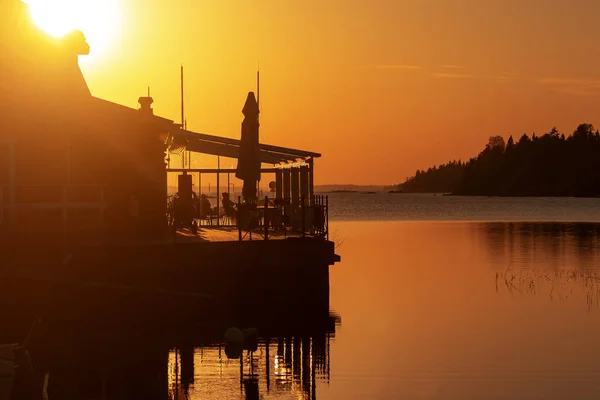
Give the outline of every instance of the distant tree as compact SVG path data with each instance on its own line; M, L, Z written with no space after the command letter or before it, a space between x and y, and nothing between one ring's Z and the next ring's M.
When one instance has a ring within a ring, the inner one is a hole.
M559 136L559 132L556 127L553 127L550 132L547 133L548 136L554 137L558 138Z
M586 139L591 138L594 134L594 128L592 124L584 123L585 124L580 124L577 128L573 133L572 138L575 139Z
M508 140L506 146L506 152L511 151L513 150L515 146L514 141L512 135L511 135Z
M503 137L499 136L493 136L491 137L490 137L487 145L486 148L492 150L500 151L504 151L505 149L505 142Z

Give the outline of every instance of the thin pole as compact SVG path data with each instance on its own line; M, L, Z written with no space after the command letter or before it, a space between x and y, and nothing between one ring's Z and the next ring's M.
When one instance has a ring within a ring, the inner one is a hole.
M219 202L220 194L220 156L218 156L218 160L217 185L217 200L216 198L217 204L217 226L220 226L220 200Z
M180 73L181 95L181 128L185 130L184 98L184 68L181 64ZM182 168L185 168L185 150L183 150L181 155L182 159Z
M182 64L181 67L181 124L183 129L185 129L184 104L184 68Z

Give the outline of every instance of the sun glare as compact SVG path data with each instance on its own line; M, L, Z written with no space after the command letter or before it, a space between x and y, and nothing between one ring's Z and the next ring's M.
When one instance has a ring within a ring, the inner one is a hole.
M91 48L91 54L104 50L110 46L112 40L119 34L121 14L119 0L27 0L26 2L29 6L32 19L40 28L55 37L59 38L71 31L77 29L82 31L86 37Z

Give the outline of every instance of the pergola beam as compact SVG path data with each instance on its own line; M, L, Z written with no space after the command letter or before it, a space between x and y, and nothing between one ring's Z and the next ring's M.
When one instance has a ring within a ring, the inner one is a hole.
M171 135L175 138L177 143L187 142L185 146L185 150L195 152L224 157L237 159L240 145L240 140L236 139L221 137L178 129L171 132ZM261 161L263 163L277 164L295 162L299 160L305 161L310 158L317 158L321 156L320 154L311 152L270 145L264 144L259 144Z

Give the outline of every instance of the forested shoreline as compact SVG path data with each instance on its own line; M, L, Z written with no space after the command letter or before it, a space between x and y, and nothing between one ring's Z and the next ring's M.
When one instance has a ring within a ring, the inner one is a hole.
M506 141L500 136L491 137L483 150L475 157L466 162L454 161L424 170L419 170L397 187L404 192L421 192L450 193L458 195L509 196L566 196L595 197L600 196L600 133L590 124L580 124L573 133L567 136L554 128L549 132L540 136L523 134L516 142L511 135Z

